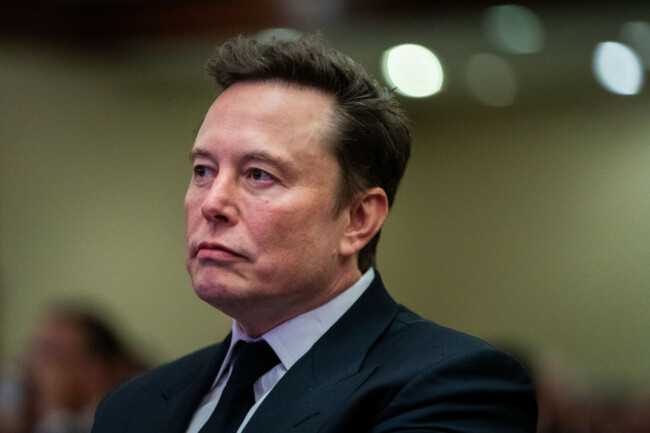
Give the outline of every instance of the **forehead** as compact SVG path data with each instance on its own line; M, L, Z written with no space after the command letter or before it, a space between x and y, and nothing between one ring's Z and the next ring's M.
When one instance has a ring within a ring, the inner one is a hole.
M51 316L43 319L37 328L35 338L35 343L46 348L63 347L67 348L78 347L85 347L87 343L86 334L80 323L70 318L55 316Z
M198 136L210 128L246 128L252 131L289 134L294 133L320 133L324 136L331 126L334 102L333 97L323 94L315 89L293 86L279 82L239 82L228 88L217 98L208 111Z

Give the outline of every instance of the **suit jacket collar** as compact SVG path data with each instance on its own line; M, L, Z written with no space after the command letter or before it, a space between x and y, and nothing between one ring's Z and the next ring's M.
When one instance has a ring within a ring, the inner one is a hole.
M305 425L324 422L327 418L326 411L332 410L367 379L375 371L374 366L367 366L362 370L362 365L368 351L389 325L395 316L398 306L386 291L378 273L371 285L359 299L287 373L267 396L249 421L243 432L267 431L269 426L274 426L274 431L285 431ZM336 384L336 393L327 391Z
M274 431L300 431L301 427L308 431L314 431L312 423L323 423L327 418L327 411L332 410L367 379L374 371L373 365L361 370L366 354L373 344L390 324L397 311L397 305L385 289L377 271L375 278L366 291L352 306L283 377L267 396L246 425L244 432L266 431L272 425ZM156 418L157 432L176 433L185 431L196 409L209 390L230 346L231 334L222 343L210 347L205 355L200 357L196 366L183 373L174 381L161 389L161 396L167 409ZM336 386L336 392L327 392L332 386Z
M230 346L230 334L222 343L211 347L208 355L202 358L203 362L194 369L190 369L177 380L162 390L162 396L167 401L168 409L165 413L165 418L168 418L165 424L160 424L165 428L158 431L170 433L176 433L185 431L195 411L211 387Z

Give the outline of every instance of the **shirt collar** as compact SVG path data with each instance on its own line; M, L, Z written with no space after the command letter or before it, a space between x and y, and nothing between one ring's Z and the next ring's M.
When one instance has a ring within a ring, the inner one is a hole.
M233 320L231 345L229 351L229 358L233 348L237 341L242 340L249 342L263 339L272 347L283 365L287 370L310 349L331 326L351 307L370 285L375 276L374 270L370 267L355 284L325 304L317 308L290 319L256 339L252 339L246 335L235 320Z

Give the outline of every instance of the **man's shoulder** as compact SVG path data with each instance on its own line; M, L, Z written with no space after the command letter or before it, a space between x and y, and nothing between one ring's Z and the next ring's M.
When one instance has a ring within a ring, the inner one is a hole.
M211 362L219 348L221 344L213 344L171 361L160 365L129 380L114 389L107 397L107 399L119 395L121 400L129 395L136 396L145 388L170 386L185 377L191 377L204 369L207 363Z
M381 401L375 414L376 423L382 425L385 431L397 431L404 427L406 420L412 417L409 422L422 423L421 431L488 431L529 432L534 431L537 417L537 406L534 388L524 367L513 357L480 338L438 324L426 319L403 307L399 307L398 311L386 332L375 342L364 361L365 367L373 372L367 383L368 396L378 389L389 390L390 397ZM435 405L430 402L444 402Z
M140 426L140 422L149 422L147 418L159 413L161 409L161 403L187 387L195 377L207 376L211 373L215 359L219 352L220 344L214 344L152 369L116 387L105 396L97 409L92 433L110 433L124 431L149 431L134 427L130 430L126 429L132 421L138 421L133 425Z
M339 329L339 332L347 333L356 328L355 324L364 323L374 320L378 323L382 323L383 318L390 315L390 320L378 339L373 344L370 355L375 355L385 363L389 363L391 359L401 360L403 355L407 354L411 355L413 360L420 360L424 363L431 362L445 358L450 359L456 356L481 352L501 352L482 339L464 332L444 326L423 317L405 306L397 304L386 289L378 272L375 279L364 296L357 303L348 318L345 329ZM378 310L385 312L377 314Z
M400 353L399 358L410 354L413 360L419 359L426 363L433 363L452 358L459 357L480 352L502 352L486 341L473 335L441 325L433 321L424 318L404 307L400 306L393 322L383 337L378 343L377 348L380 352L389 353Z
M447 327L431 320L424 318L406 307L400 305L391 328L391 333L406 333L410 335L409 339L422 339L426 340L433 339L442 343L453 345L481 347L489 344L477 337L461 331Z

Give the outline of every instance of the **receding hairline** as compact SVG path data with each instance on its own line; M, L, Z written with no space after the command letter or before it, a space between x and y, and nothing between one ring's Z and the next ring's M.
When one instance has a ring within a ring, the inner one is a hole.
M234 86L248 84L258 84L276 86L281 88L302 90L320 95L324 97L329 102L327 114L329 118L324 131L321 131L323 139L328 148L332 146L331 137L328 141L328 133L331 135L334 131L338 122L340 121L341 109L341 105L335 93L316 86L292 81L278 77L242 79L235 81L226 86L222 86L222 91L215 100L219 98L221 94Z
M333 102L338 102L337 96L334 91L329 91L320 87L296 81L292 81L281 77L275 77L257 78L251 77L253 78L243 78L232 82L227 85L222 85L222 92L216 97L218 98L225 91L234 86L241 84L267 84L290 89L296 89L310 91L323 95Z

